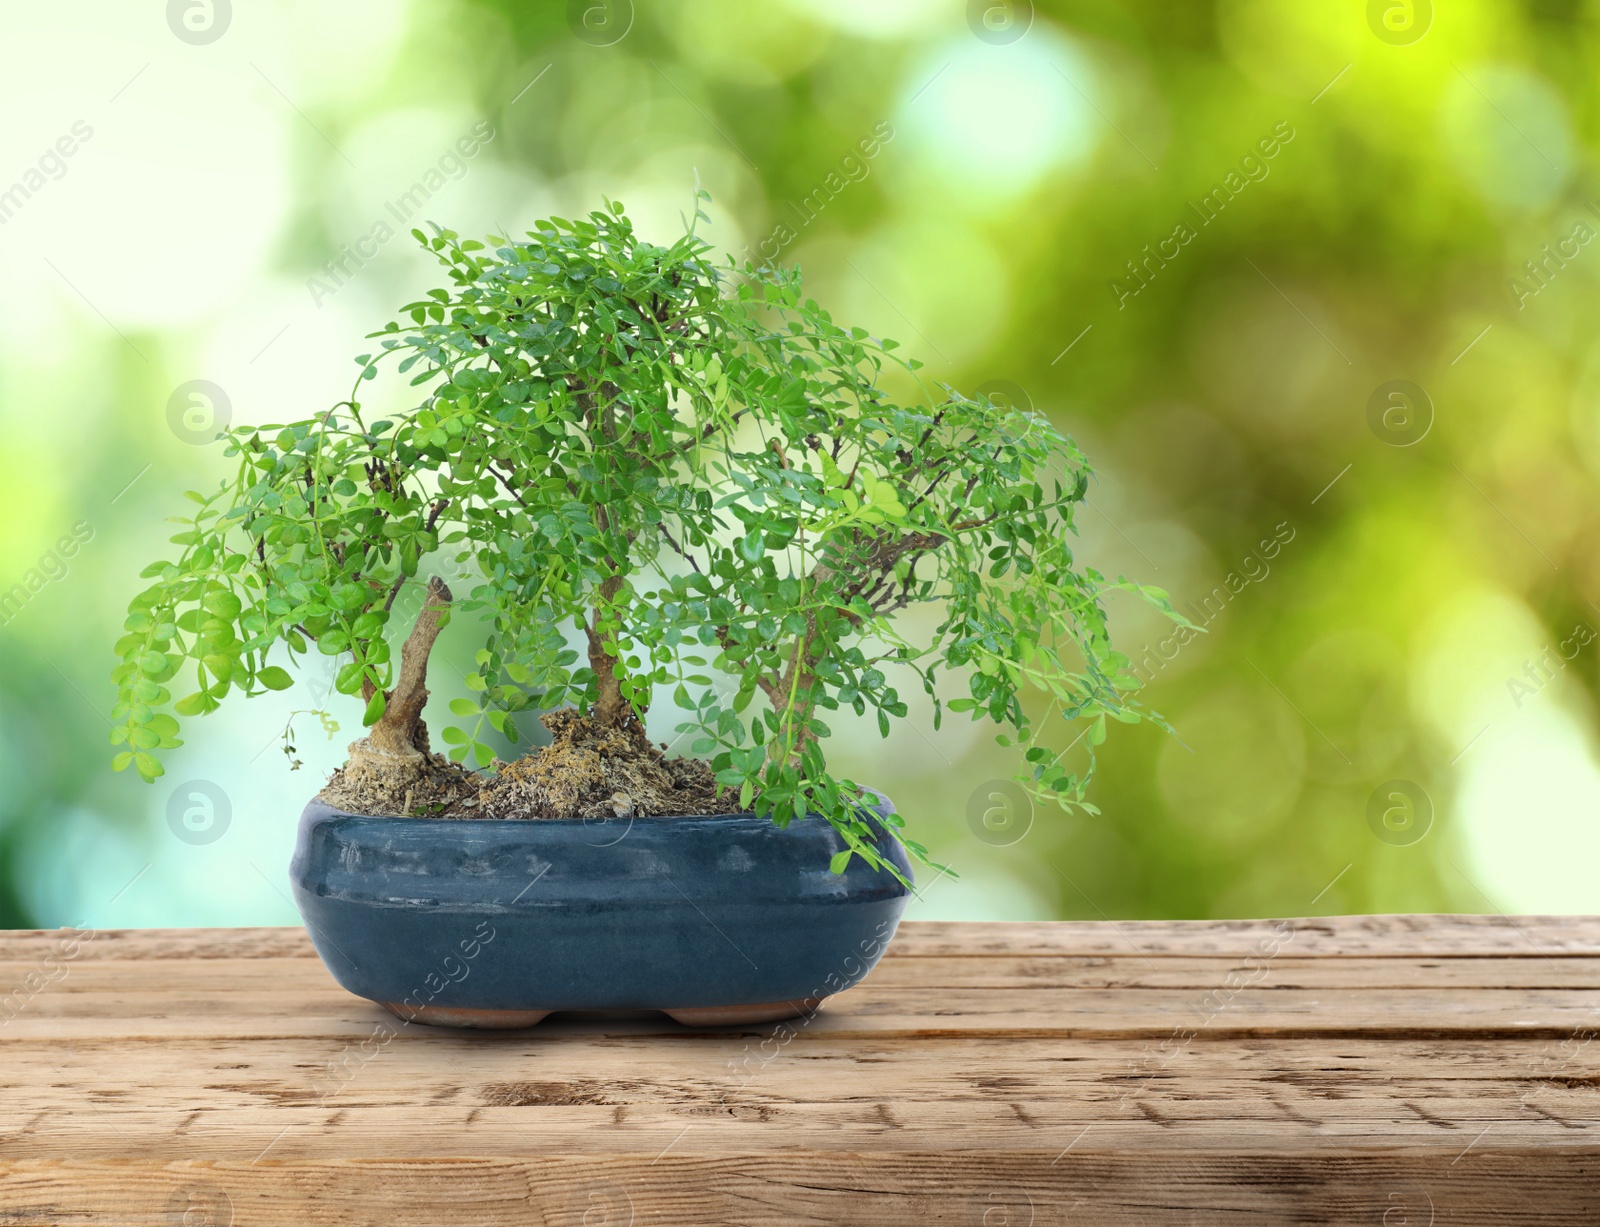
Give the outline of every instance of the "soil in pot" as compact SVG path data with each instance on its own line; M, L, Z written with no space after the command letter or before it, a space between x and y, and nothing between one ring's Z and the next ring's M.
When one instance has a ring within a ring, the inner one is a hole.
M364 740L351 745L349 763L335 772L318 796L329 805L349 813L425 817L551 819L714 815L738 810L737 793L717 785L710 764L694 758L671 758L647 737L641 722L603 723L569 708L544 714L539 720L552 735L552 743L511 762L496 762L490 775L473 772L439 754L421 751L400 770L390 754L377 753Z

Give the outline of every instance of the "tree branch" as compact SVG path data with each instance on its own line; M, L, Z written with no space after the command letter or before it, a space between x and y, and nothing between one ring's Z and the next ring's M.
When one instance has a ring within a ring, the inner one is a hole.
M662 535L674 551L687 562L696 573L702 573L695 559L682 548L673 537L663 522L657 526Z
M424 528L424 532L431 532L439 517L448 506L450 499L440 499L432 506ZM386 613L391 609L398 594L405 582L407 577L403 574L396 579L391 587L383 607ZM447 589L445 600L451 599Z

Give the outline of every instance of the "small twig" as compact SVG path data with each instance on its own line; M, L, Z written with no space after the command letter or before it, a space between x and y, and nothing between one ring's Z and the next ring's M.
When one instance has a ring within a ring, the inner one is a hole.
M448 505L450 500L446 499L441 499L434 504L426 521L424 531L431 532L439 517ZM390 611L399 592L406 582L407 577L403 574L394 581L383 606L385 612ZM447 590L446 599L449 599Z
M674 539L664 522L658 525L658 529L674 551L687 561L693 570L698 574L701 570L694 558L687 553Z

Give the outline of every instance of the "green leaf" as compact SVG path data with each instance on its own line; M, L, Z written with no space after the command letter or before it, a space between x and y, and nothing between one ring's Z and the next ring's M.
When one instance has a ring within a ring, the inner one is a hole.
M242 605L238 597L229 591L216 591L207 595L203 602L204 608L215 616L230 622L239 615Z
M386 696L382 690L375 690L366 706L363 718L363 727L370 727L376 724L382 717L386 709Z
M115 646L117 760L152 779L182 720L214 710L230 695L289 686L292 664L315 647L336 664L335 687L350 696L394 672L403 637L419 617L424 566L449 578L454 597L439 622L460 611L490 636L475 660L448 631L432 652L431 679L464 726L444 735L454 762L489 762L484 723L511 739L517 712L593 702L596 674L612 674L636 707L678 705L691 747L741 802L781 824L814 812L852 841L861 833L826 760L832 711L872 712L881 734L908 711L884 677L890 662L914 672L931 701L935 728L946 710L994 721L1000 738L1034 748L1032 688L1098 745L1110 720L1140 721L1131 658L1111 648L1103 597L1119 588L1182 624L1164 593L1078 564L1070 548L1090 480L1082 453L1043 418L904 376L921 365L806 296L798 272L761 259L734 278L692 232L663 247L640 239L618 204L483 245L428 224L416 236L441 265L437 283L400 309L358 359L358 392L396 410L365 427L362 405L349 401L291 422L225 431L229 464L209 494L187 495L195 515L175 517L170 557L150 563ZM1024 768L1041 792L1059 789L1063 771L1035 755ZM194 661L199 688L171 705L167 682ZM592 630L607 655L592 662L568 644L573 629ZM1083 780L1060 797L1081 808ZM857 843L852 854L874 867L877 854ZM807 731L798 755L783 740Z
M829 865L830 872L836 875L843 874L854 854L852 850L847 848L831 857Z
M369 611L359 616L351 626L351 636L356 639L370 639L382 633L384 625L384 616L378 611Z
M203 692L195 692L177 701L174 705L174 710L178 715L188 717L202 714L206 709L207 695Z

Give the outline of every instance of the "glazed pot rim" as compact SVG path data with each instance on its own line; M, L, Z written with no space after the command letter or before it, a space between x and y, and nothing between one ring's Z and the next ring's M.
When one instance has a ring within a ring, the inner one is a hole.
M769 826L778 826L772 818L749 811L736 811L713 814L675 814L541 818L537 817L411 816L363 813L339 808L315 795L307 804L303 813L304 818L349 818L377 821L389 821L465 830L504 827L525 828L535 826L571 827L601 827L623 823L746 822L757 822ZM888 797L874 789L868 789L881 800L878 807L864 807L864 812L874 817L885 827L893 826L886 820L897 812ZM812 811L800 818L791 819L787 825L813 820L828 821L818 812Z

